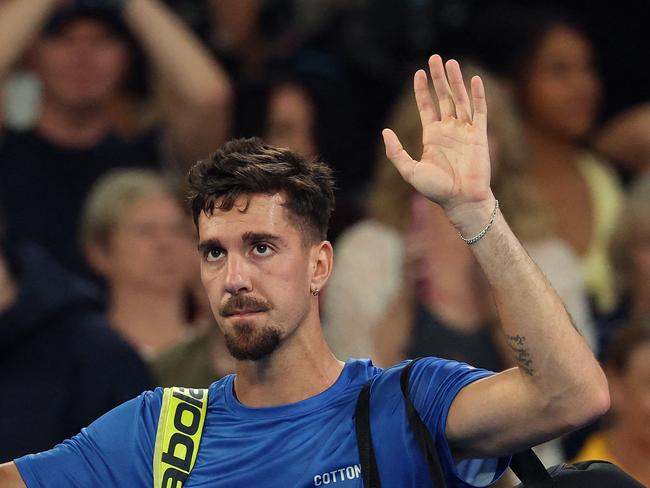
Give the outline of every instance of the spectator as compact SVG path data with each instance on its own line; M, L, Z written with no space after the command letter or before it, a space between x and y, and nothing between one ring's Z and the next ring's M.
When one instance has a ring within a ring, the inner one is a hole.
M611 243L611 256L614 267L619 297L618 305L614 312L602 320L600 328L601 339L604 349L613 333L623 324L632 321L639 321L650 315L650 173L644 175L632 186Z
M216 57L228 67L235 89L234 133L241 137L260 136L265 138L276 137L279 120L311 124L311 128L299 128L303 142L306 137L312 139L311 150L334 166L339 187L337 194L338 209L333 228L334 232L353 218L359 218L355 197L367 183L370 167L367 147L375 144L380 118L375 116L376 106L386 105L386 91L392 96L394 89L385 87L388 76L381 76L382 83L373 83L373 87L382 94L372 98L358 59L348 59L339 28L349 8L330 4L319 10L319 20L328 19L317 27L300 14L312 6L312 12L319 8L303 0L246 0L235 2L224 0L206 0L208 24L206 38ZM349 207L350 217L339 219ZM286 107L291 104L296 113ZM280 139L285 146L290 141Z
M362 199L364 180L362 176L362 168L357 164L358 154L353 146L359 140L354 135L356 117L346 87L334 80L312 74L286 72L272 80L269 87L266 105L266 122L263 133L266 141L275 146L289 148L308 158L319 157L331 162L339 182L337 190L337 210L333 217L329 231L329 238L335 240L342 230L359 219L362 214ZM340 133L345 133L349 137L341 138Z
M259 114L260 107L264 102L265 88L269 67L277 60L284 60L298 47L289 27L291 14L284 8L288 5L283 1L242 0L235 2L224 0L205 0L207 25L203 26L205 40L215 58L226 66L232 79L234 90L234 104L233 131L235 135L260 135L264 123ZM277 26L274 17L281 21Z
M87 283L67 272L35 245L10 250L0 243L0 372L0 408L3 412L0 418L0 463L28 453L48 449L78 431L109 410L151 386L148 371L138 356L108 325L101 308L101 304Z
M511 360L502 354L500 338L492 336L493 314L485 280L477 269L468 246L461 241L437 206L413 197L413 192L384 156L378 165L370 203L371 218L356 225L343 235L337 245L337 266L325 295L325 331L330 345L339 357L366 356L383 365L393 364L406 356L423 355L439 355L499 368ZM536 203L531 185L525 145L521 143L517 120L512 113L506 93L487 76L482 76L486 84L492 116L489 131L493 166L493 188L511 225L564 299L579 326L593 347L596 342L576 258L568 247L550 233L548 218ZM395 127L408 153L420 153L421 128L414 100L402 97L390 124Z
M601 98L601 80L596 70L593 47L578 26L564 15L547 7L511 5L493 10L482 17L483 27L477 29L478 49L486 48L477 55L486 66L510 84L524 120L533 165L532 180L554 221L555 231L580 256L586 285L599 313L611 311L615 301L613 277L607 250L618 216L623 195L617 176L610 166L584 145L593 130Z
M270 91L267 110L267 119L265 139L272 145L289 148L307 158L311 158L318 154L315 134L316 114L316 107L314 101L305 88L298 83L285 82L275 85Z
M188 255L193 254L189 223L173 185L158 174L143 170L117 170L102 177L90 193L82 218L82 240L89 262L94 270L105 279L109 290L108 318L111 324L124 338L146 358L150 358L186 339L190 331L186 315L186 299L192 273L198 271L195 266L188 266Z
M82 257L72 236L76 235L79 212L88 190L98 177L111 168L141 166L160 167L166 163L181 167L215 149L228 135L230 87L227 77L197 40L159 0L128 0L119 2L78 0L72 2L7 0L0 7L0 78L4 77L23 54L28 54L28 61L44 86L40 114L33 129L24 131L4 129L0 143L0 188L6 207L10 241L34 241L41 244L58 260L71 269L85 270ZM156 77L158 91L164 94L164 118L159 128L145 131L137 137L127 138L120 134L113 113L114 101L120 93L132 53L130 38L138 41ZM39 216L40 226L30 225L35 215Z
M591 435L574 461L593 459L601 459L615 463L645 486L650 486L650 465L647 461L650 457L650 315L646 315L645 320L630 324L619 331L609 349L605 368L609 383L611 400L610 425Z

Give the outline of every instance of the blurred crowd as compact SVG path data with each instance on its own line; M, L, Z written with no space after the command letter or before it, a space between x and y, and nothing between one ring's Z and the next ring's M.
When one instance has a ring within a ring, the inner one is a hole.
M413 192L383 154L379 134L384 125L393 128L414 158L422 151L419 116L412 94L412 74L432 52L459 57L465 75L481 74L487 89L493 190L511 227L561 296L577 327L603 364L611 384L612 410L597 424L538 448L547 462L600 457L616 462L650 486L650 251L650 100L630 68L603 46L602 25L624 32L635 13L627 7L627 19L609 11L587 16L582 2L527 4L506 2L362 0L0 0L0 390L0 462L53 446L116 405L154 386L205 386L234 369L200 283L195 229L183 203L184 175L193 162L206 156L231 137L254 137L329 162L338 178L337 205L329 235L335 246L336 268L320 302L326 336L338 358L369 357L383 367L411 357L434 355L497 371L514 365L512 353L501 336L487 281L469 250L439 207Z

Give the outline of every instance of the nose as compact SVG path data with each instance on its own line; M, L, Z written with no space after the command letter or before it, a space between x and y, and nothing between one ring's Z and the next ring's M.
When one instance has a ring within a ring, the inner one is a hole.
M252 291L252 284L250 275L245 258L234 253L230 253L227 258L226 268L225 287L226 291L232 295L248 292Z

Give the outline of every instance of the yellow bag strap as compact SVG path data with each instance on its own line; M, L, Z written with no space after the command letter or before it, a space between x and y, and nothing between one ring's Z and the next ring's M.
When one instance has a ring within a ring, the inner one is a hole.
M155 447L153 461L153 488L182 488L194 465L197 457L207 410L208 398L208 390L175 387L164 389L155 442Z

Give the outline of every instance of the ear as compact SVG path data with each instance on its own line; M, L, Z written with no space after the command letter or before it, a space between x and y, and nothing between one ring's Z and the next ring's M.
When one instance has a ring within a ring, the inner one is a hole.
M329 241L323 241L312 248L310 271L311 271L310 288L313 291L322 291L329 278L333 267L333 247Z
M106 279L110 278L111 262L109 248L96 242L87 243L84 249L85 256L87 261L93 270L99 275Z

